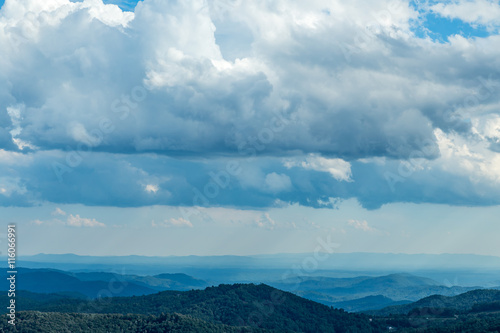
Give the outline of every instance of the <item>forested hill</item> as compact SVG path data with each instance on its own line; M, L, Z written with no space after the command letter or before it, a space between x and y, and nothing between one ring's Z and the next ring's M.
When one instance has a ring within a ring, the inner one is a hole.
M247 327L255 327L272 330L302 332L379 332L383 331L378 325L370 321L368 316L361 314L352 314L323 305L271 287L263 284L258 285L248 284L237 284L235 285L222 285L199 290L181 292L175 291L166 291L151 295L130 297L119 297L89 301L70 299L61 299L56 302L35 305L34 308L25 308L21 310L35 310L48 312L71 313L99 313L157 315L164 313L176 313L199 319L208 323Z
M399 314L380 317L338 310L265 285L235 284L208 288L204 290L180 291L167 291L144 296L105 298L97 300L74 299L67 295L29 293L20 291L16 298L17 326L8 325L6 314L0 324L0 332L150 332L228 332L282 333L315 332L387 332L395 330L399 332L500 332L500 290L476 290L453 297L431 296L414 303Z
M32 312L19 312L17 315L17 323L15 326L8 324L6 319L0 322L0 332L10 333L17 332L24 332L28 333L40 332L103 333L115 332L146 333L220 333L278 333L278 331L253 328L232 327L227 325L211 323L206 322L199 319L177 314L164 314L159 316L107 314L86 314L64 313L46 313L34 311Z
M424 298L416 302L402 305L392 306L379 310L367 311L367 313L385 316L391 314L408 314L411 310L422 308L445 309L451 309L459 311L467 311L471 310L476 306L483 304L487 304L496 302L500 302L500 290L484 290L478 289L455 296L450 297L438 295L435 295Z

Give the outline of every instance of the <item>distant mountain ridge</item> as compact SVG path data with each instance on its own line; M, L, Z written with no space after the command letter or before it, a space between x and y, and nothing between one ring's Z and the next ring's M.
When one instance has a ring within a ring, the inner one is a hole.
M306 276L288 278L280 281L268 282L271 286L326 305L355 312L379 309L389 306L412 302L431 295L437 294L449 296L457 295L478 288L453 286L449 287L441 285L434 280L405 273L376 276L362 276L351 278L310 277ZM46 293L71 294L79 298L84 297L91 298L121 296L137 296L153 294L159 291L174 290L181 291L204 288L211 285L216 285L225 281L208 282L182 273L166 273L149 276L142 276L130 274L121 274L106 272L70 272L52 269L35 269L19 268L17 289L38 293ZM1 277L5 288L7 288L6 272Z
M184 274L164 274L156 276L148 276L126 275L105 272L77 273L51 269L31 269L19 267L17 270L17 290L24 290L39 293L71 293L91 298L115 296L137 296L151 294L161 291L168 290L188 290L205 288L209 283ZM0 285L4 284L4 290L8 290L6 277L8 273L2 273L0 276L1 281Z
M407 314L392 315L354 314L334 309L264 285L235 284L184 292L168 291L146 296L122 297L91 301L71 298L65 295L48 294L44 295L20 291L18 296L19 304L16 327L9 325L5 314L0 322L0 332L67 332L140 332L247 333L337 333L341 332L372 333L397 331L409 333L434 332L450 333L461 332L500 332L500 291L490 290L476 290L453 297L432 296L401 307L414 306ZM0 295L0 302L8 300L8 295ZM381 298L376 296L365 299L369 303L371 298Z
M67 273L83 281L99 280L108 281L113 279L118 281L136 284L149 288L155 291L174 290L186 290L203 288L208 286L207 282L182 273L169 274L167 273L151 276L142 276L126 274L122 274L102 272L76 272L74 273Z
M31 256L18 257L18 266L30 268L49 268L77 272L123 272L123 274L147 275L152 276L165 273L183 273L207 281L230 283L269 283L282 278L284 274L292 270L294 275L304 275L304 272L294 271L291 267L298 267L306 260L314 258L314 254L301 253L297 254L287 254L244 256L174 256L158 257L136 256L112 256L96 257L71 254L42 254ZM491 256L465 255L452 254L430 255L367 253L333 253L324 255L325 260L319 261L316 269L307 275L341 278L364 275L371 276L378 276L404 272L431 278L447 286L492 287L498 285L498 276L500 276L500 258ZM0 258L0 268L8 262Z
M424 298L412 303L387 307L380 310L368 311L366 312L375 315L384 316L392 314L407 314L411 311L418 308L450 309L465 311L471 310L475 305L489 303L500 302L500 290L485 289L478 289L454 296L450 296L434 295Z
M496 269L500 268L500 257L492 256L468 254L404 254L382 253L333 253L328 255L327 259L319 263L319 269L332 268L332 264L336 269L357 269L362 268L367 270L396 269L400 271L410 271L416 268L423 269L465 269L469 268ZM264 267L287 267L301 259L313 256L313 253L299 253L297 254L281 254L238 256L231 255L219 256L167 256L163 257L155 256L82 256L74 254L41 254L19 257L18 261L35 262L94 264L150 264L169 265L182 264L203 266L217 264L221 267L245 267L257 265Z
M379 309L385 306L407 303L435 294L454 296L480 287L443 286L434 280L405 273L401 273L375 277L365 276L350 278L308 277L295 277L269 284L282 290L291 291L300 296L328 305L352 311L365 311L371 309ZM375 302L379 300L379 305Z
M408 301L395 301L387 297L380 295L376 295L374 296L367 296L362 298L350 300L348 301L338 302L333 305L336 308L341 308L349 312L361 312L369 310L381 309L390 306L399 305L403 305L412 302Z
M175 313L219 325L226 325L257 328L279 332L304 332L309 333L326 332L384 332L383 328L379 325L371 322L367 316L362 314L353 314L326 306L274 288L263 284L258 285L248 284L236 284L234 285L220 285L216 287L209 287L203 290L183 291L166 291L144 296L126 297L115 297L104 300L97 300L89 301L78 299L62 298L52 302L19 302L20 306L19 311L27 310L48 312L69 313L127 314L132 313L136 314L160 316L164 313Z

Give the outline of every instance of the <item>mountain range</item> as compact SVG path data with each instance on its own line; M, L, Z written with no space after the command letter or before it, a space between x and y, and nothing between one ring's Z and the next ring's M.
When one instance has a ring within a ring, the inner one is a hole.
M399 311L385 309L376 313L360 314L347 312L317 303L263 284L234 284L189 291L166 291L144 296L101 298L92 300L77 299L66 295L42 294L20 292L16 298L18 302L16 326L8 325L5 317L0 323L0 332L33 332L37 331L52 332L62 331L81 332L201 332L286 332L290 333L299 332L309 333L324 332L427 332L497 332L500 327L500 290L475 290L454 297L432 296L413 303L391 308ZM0 295L1 302L7 301L7 295Z
M383 253L328 253L326 259L318 261L318 270L330 269L345 270L371 270L375 271L396 269L400 271L409 271L425 269L491 269L498 270L500 266L500 257L470 254L405 254ZM262 268L287 268L306 258L314 257L314 253L298 253L296 254L279 254L236 256L232 255L216 256L174 256L158 257L133 255L129 256L83 256L72 254L41 254L19 257L20 263L26 262L87 264L115 264L119 265L134 264L169 266L184 265L202 267L212 266L215 264L219 267L244 267L248 268L258 266Z
M152 276L147 276L129 275L105 272L69 272L52 269L39 269L17 268L17 289L39 293L61 293L70 294L77 297L97 298L103 296L133 296L150 294L166 290L184 290L199 289L208 286L207 282L192 277L184 274L163 274ZM0 274L1 284L3 284L3 290L8 290L7 272Z
M299 276L271 282L268 285L326 305L344 309L351 312L356 312L381 309L388 306L406 304L428 296L435 295L454 296L479 287L443 286L434 280L405 273L399 273L381 276L362 276L351 278L340 278ZM148 276L107 272L71 272L46 268L38 269L18 268L17 289L37 293L55 293L82 299L119 296L137 296L153 294L159 291L175 290L180 291L199 289L220 284L227 281L206 281L181 273L166 273ZM6 273L1 273L0 278L7 291Z
M490 256L450 254L401 254L379 253L327 253L322 255L322 260L317 262L317 267L312 271L305 272L301 267L302 263L315 257L313 253L300 253L298 254L283 254L244 256L176 256L158 257L136 256L82 256L71 254L42 254L18 257L18 266L29 268L49 268L77 272L118 272L124 275L147 275L152 276L165 273L183 273L209 282L220 283L270 283L281 279L292 271L292 276L305 275L313 277L349 278L365 275L373 277L403 272L430 278L446 286L484 287L488 288L500 285L500 257ZM0 267L8 261L0 259Z
M455 310L460 312L469 311L479 304L495 304L500 302L500 290L486 290L478 289L454 296L433 295L411 303L402 305L391 306L378 310L366 311L366 313L381 316L408 314L415 309L446 309ZM500 310L500 307L497 306L497 310Z
M306 277L296 277L268 284L277 288L293 292L298 295L321 303L350 311L364 311L370 309L380 309L387 306L409 303L434 294L453 296L471 290L477 289L481 287L445 286L431 279L403 273L375 277L365 276L350 278Z
M174 313L217 325L227 325L245 328L257 328L279 332L345 332L349 331L364 332L383 332L382 328L379 323L370 322L368 315L360 314L354 314L329 307L271 287L263 284L258 285L250 284L234 284L207 288L203 290L181 291L165 291L145 296L104 298L92 300L85 300L66 297L61 297L49 301L35 294L29 294L19 295L19 306L18 311L40 311L60 314L64 318L63 314L77 313L100 314L119 314L124 315L133 314L160 317L168 313ZM7 296L0 296L2 300Z

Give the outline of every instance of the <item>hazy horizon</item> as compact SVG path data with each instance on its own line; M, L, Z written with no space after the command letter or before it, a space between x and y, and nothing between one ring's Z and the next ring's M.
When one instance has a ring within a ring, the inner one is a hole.
M243 257L275 256L286 255L284 256L301 255L310 255L315 253L313 252L281 252L273 253L251 254L252 253L238 255L228 254L215 255L199 254L173 255L167 255L163 256L157 255L142 255L132 254L108 255L104 254L100 255L92 255L77 253L65 252L67 253L45 253L42 252L38 253L22 255L18 257L21 261L24 257L30 257L42 255L49 255L62 256L67 255L83 257L128 257L132 256L145 257L166 257L164 258L173 257L190 257L194 256L199 257L222 257L226 256ZM326 251L321 251L318 253L331 255L340 254L369 254L392 255L403 255L416 256L420 255L427 256L425 255L432 256L448 255L459 256L472 256L500 258L500 256L468 253L411 253L375 252L338 252L330 253ZM0 254L0 257L5 257L5 254Z

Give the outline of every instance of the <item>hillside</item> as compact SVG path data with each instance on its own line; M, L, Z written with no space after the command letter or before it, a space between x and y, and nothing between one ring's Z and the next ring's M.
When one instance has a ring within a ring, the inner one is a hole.
M383 276L379 276L375 277L371 276L362 276L350 278L311 277L293 277L282 281L284 284L299 283L305 288L315 286L319 283L323 284L326 287L350 288L355 287L359 289L370 289L378 287L399 287L404 286L408 287L425 285L432 286L432 285L437 286L441 284L431 279L410 274L404 273L397 274L391 274Z
M350 278L310 277L295 277L271 283L272 286L282 290L290 291L302 297L330 306L343 308L349 311L365 311L371 309L379 309L385 306L416 301L425 297L436 294L448 296L453 296L478 288L454 286L448 288L431 279L402 273L375 277L365 276ZM368 298L373 296L381 296L384 298ZM390 304L389 299L395 304Z
M381 309L389 306L400 305L411 303L408 301L395 301L391 299L381 295L374 296L368 296L358 299L335 303L334 306L336 308L341 308L349 312L360 312L370 310Z
M71 299L61 299L56 302L37 304L30 308L24 307L18 310L34 310L50 312L73 313L103 313L126 314L130 313L157 316L163 313L177 313L197 318L210 323L237 326L253 326L266 329L274 329L282 331L308 332L312 333L321 332L336 332L348 330L359 332L379 332L380 328L367 317L361 314L352 314L304 299L290 293L281 291L266 285L239 284L235 285L222 285L201 290L185 291L166 291L151 295L131 297L119 297L90 301L86 301Z
M364 276L345 278L299 276L269 283L272 286L285 291L289 291L301 297L327 305L353 312L381 309L388 306L412 302L428 296L437 294L447 296L453 296L477 288L456 286L448 287L441 285L434 280L409 274L400 273L374 277L370 276ZM52 269L36 269L18 268L18 290L24 290L36 293L52 293L72 295L78 298L84 297L91 298L119 296L141 296L169 290L183 291L206 288L210 283L182 273L164 273L151 276L145 276L104 272L70 272ZM6 288L5 273L0 276Z
M64 295L45 295L21 292L17 298L19 305L59 312L19 311L17 315L18 322L15 328L7 324L6 317L0 324L0 332L169 332L244 332L267 333L332 332L383 332L394 331L410 333L495 332L500 331L500 301L489 301L498 297L487 290L480 290L451 298L441 306L459 305L463 304L462 310L455 310L451 308L434 308L418 307L406 314L381 317L347 313L341 310L335 310L297 297L289 293L284 293L264 285L223 285L202 291L182 292L164 292L153 295L125 298L121 297L91 302L68 298ZM162 313L159 311L175 309L185 313ZM139 312L155 314L123 314L127 312ZM420 305L429 305L428 300L421 300ZM74 311L102 313L70 313ZM107 313L118 311L124 313ZM7 296L0 296L3 300Z
M102 272L81 272L77 273L67 273L83 281L97 281L95 280L105 281L116 280L143 286L157 291L172 290L187 290L204 288L208 286L207 282L182 273L170 274L160 274L152 276L142 276L127 274L122 274Z
M438 295L435 295L427 297L415 302L403 305L391 306L380 310L368 311L366 312L374 315L385 316L392 314L407 314L411 311L418 308L447 309L452 309L460 311L469 311L475 306L480 304L489 303L500 301L500 290L474 290L456 296L450 297Z
M17 289L29 291L37 293L70 293L82 295L91 298L96 298L100 296L103 290L109 290L111 283L113 292L112 294L107 293L103 296L138 296L145 295L167 290L187 290L204 288L208 285L205 281L194 278L185 274L163 274L155 276L143 276L102 272L83 272L75 273L52 269L36 269L18 268L18 280ZM6 273L1 273L0 278L4 286L3 290L7 286Z
M71 275L66 272L46 269L36 270L19 268L17 276L17 289L30 291L40 293L50 293L69 292L78 293L87 297L93 298L98 297L100 291L109 289L110 280L97 280L83 281ZM116 291L115 296L126 296L150 294L158 291L143 285L139 285L129 281L126 286ZM7 283L6 274L1 274L0 277L3 284Z
M0 322L0 332L58 332L85 333L90 332L97 333L120 332L160 332L183 333L242 333L246 332L267 333L271 333L276 331L251 328L238 328L225 325L210 323L194 318L177 314L165 314L157 316L131 315L107 314L78 314L30 312L20 312L16 315L18 320L16 326L9 325L6 318L2 318Z

